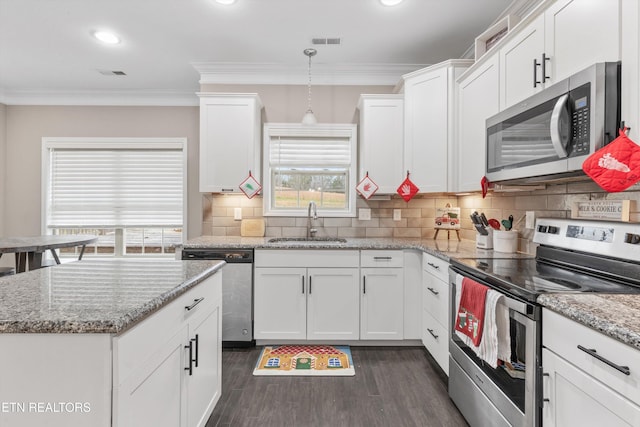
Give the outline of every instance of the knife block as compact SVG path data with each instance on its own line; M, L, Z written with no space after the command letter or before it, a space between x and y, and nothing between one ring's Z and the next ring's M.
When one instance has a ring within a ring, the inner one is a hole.
M489 227L487 229L488 233L487 235L483 235L479 233L476 234L476 247L480 249L493 249L493 228Z

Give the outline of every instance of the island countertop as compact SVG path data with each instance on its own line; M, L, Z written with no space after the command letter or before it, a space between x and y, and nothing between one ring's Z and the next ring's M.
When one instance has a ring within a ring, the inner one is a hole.
M225 263L221 261L180 261L171 259L153 260L115 260L86 260L27 272L0 278L0 333L121 333L219 270Z

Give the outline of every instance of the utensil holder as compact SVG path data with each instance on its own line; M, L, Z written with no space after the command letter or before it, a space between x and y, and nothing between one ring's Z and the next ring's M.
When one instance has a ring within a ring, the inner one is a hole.
M477 233L476 236L476 247L480 249L491 249L494 247L494 243L493 234L494 230L491 227L487 228L488 234L484 235Z
M516 230L505 231L499 230L495 230L493 233L493 245L494 251L506 253L513 253L517 252L518 242L518 231Z

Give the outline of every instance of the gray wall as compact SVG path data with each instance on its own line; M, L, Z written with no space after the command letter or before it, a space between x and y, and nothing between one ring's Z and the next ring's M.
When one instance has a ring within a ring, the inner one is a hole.
M0 236L5 235L4 230L5 199L5 179L6 164L5 160L6 144L6 112L7 108L4 104L0 104Z

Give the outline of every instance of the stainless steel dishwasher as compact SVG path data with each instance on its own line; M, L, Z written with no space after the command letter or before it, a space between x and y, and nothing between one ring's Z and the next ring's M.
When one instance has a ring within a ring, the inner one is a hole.
M253 338L253 267L254 253L253 249L210 249L182 248L182 260L224 260L229 264L222 269L222 291L223 295L222 316L222 335L223 347L247 347L255 345Z

